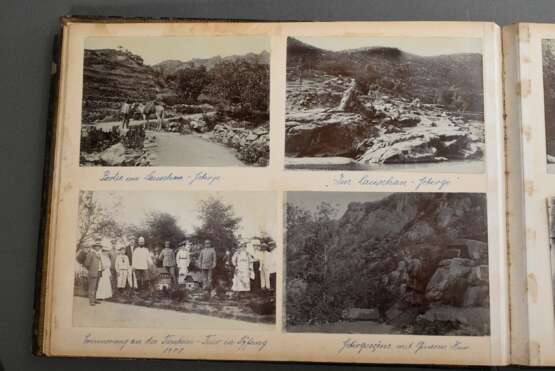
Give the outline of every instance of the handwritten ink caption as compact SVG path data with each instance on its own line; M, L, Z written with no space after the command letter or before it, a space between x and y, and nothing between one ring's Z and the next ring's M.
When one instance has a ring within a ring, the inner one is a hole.
M158 172L154 169L143 176L127 175L118 171L113 172L109 170L105 170L101 177L98 179L102 182L123 183L146 181L145 182L161 183L184 182L187 186L200 185L207 185L211 186L218 183L222 180L221 176L215 175L211 175L205 171L200 171L190 175L186 175L174 174L173 172L163 173Z
M366 175L352 177L341 173L333 178L332 179L331 184L334 186L343 186L347 187L357 185L371 187L394 187L403 188L416 191L425 189L438 191L445 190L452 184L452 181L448 179L438 177L424 176L413 179L398 178L394 176L374 177ZM456 179L459 180L458 176Z
M338 354L349 352L359 354L364 352L377 353L391 351L399 352L400 351L409 352L413 354L428 353L430 352L465 351L470 349L470 347L460 340L456 340L451 343L447 344L436 343L424 341L413 341L395 344L384 342L380 340L373 342L358 341L351 338L345 339L337 350Z
M154 336L131 338L105 338L95 337L92 333L88 333L83 337L82 344L90 346L103 346L116 347L120 352L132 347L159 347L161 354L179 354L184 353L187 348L192 346L219 347L225 347L237 351L251 351L262 352L269 344L268 339L255 337L250 335L234 336L220 336L212 334L196 338L194 337L186 337L170 334L162 336Z

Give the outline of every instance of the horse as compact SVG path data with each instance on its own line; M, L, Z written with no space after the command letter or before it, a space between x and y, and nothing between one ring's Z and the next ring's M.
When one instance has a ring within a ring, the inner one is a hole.
M135 108L142 116L144 121L145 119L147 128L150 124L149 119L150 115L155 114L156 118L156 126L154 130L161 131L163 126L163 121L165 117L165 111L164 106L158 103L154 102L149 102L145 104L139 103Z

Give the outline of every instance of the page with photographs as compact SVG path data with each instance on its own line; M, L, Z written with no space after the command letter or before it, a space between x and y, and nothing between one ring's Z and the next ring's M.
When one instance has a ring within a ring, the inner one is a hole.
M555 174L554 160L555 108L553 101L555 97L555 76L553 72L555 54L555 26L538 24L516 24L505 32L506 47L514 56L513 68L507 75L506 95L507 99L509 131L513 133L514 146L510 144L515 166L509 168L509 172L521 173L509 184L509 196L514 198L514 214L518 216L510 221L510 230L514 232L510 243L513 254L511 258L511 272L516 278L511 277L511 285L518 285L515 292L511 310L518 313L513 320L514 340L520 332L519 356L514 358L517 363L536 365L555 365L555 358L550 350L555 344L553 285L552 250L552 200L554 196ZM529 354L529 359L521 357Z
M499 28L492 23L410 22L385 23L361 22L259 23L223 22L95 22L69 18L64 23L50 216L48 223L42 348L45 355L111 357L368 363L502 365L509 361L508 294L501 76L501 44Z

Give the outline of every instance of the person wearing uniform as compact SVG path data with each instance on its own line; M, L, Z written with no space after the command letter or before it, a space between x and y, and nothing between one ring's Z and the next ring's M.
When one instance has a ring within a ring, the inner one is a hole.
M137 287L140 291L144 291L146 287L147 274L148 268L153 264L149 250L145 247L145 241L144 237L138 237L138 247L135 248L133 252L132 263L133 269L137 282Z
M162 267L166 269L169 274L171 278L172 284L174 287L177 283L176 270L176 258L175 253L171 247L170 241L165 241L164 247L159 254L158 258L162 263Z
M199 254L198 263L200 271L201 270L203 285L203 289L208 290L212 289L212 274L213 270L216 266L216 253L214 248L209 240L205 240L203 247Z
M121 112L123 120L122 123L122 129L128 129L129 127L130 118L131 114L131 106L128 99L126 99L122 105L121 108Z
M188 241L184 241L179 244L178 250L175 257L178 270L178 284L184 284L189 271L189 266L191 262L191 243Z

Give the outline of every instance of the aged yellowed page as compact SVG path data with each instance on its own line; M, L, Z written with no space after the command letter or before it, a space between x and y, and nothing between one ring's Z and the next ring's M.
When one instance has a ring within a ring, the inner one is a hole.
M521 89L519 74L520 63L519 52L519 28L517 24L503 28L503 48L505 109L507 174L507 214L509 261L510 309L510 324L511 363L526 365L529 361L529 354L528 333L529 329L528 314L528 303L526 289L527 282L526 253L524 239L526 224L524 216L524 195L522 149L521 142L523 138L521 128L521 116L520 103Z
M512 27L513 31L507 46L513 48L515 57L514 65L513 86L507 86L506 93L510 102L514 103L511 122L513 126L511 131L515 134L515 151L521 150L521 184L509 183L516 186L515 192L522 187L521 207L522 213L522 220L521 238L513 234L511 252L521 250L525 255L518 261L511 263L511 269L516 266L520 275L526 274L526 294L527 309L522 308L520 300L515 298L512 309L520 318L514 318L512 330L515 338L526 323L529 328L527 337L523 334L520 345L523 354L529 353L529 362L519 356L515 362L534 365L551 365L555 363L551 350L555 340L553 300L553 229L549 213L555 182L553 175L553 106L553 60L555 29L552 25L532 24L519 24ZM523 291L520 283L516 278L510 282L515 290ZM516 139L516 131L520 131L520 140Z
M501 42L499 27L491 23L411 22L331 22L290 23L190 22L97 23L68 19L64 26L59 106L46 286L44 349L46 355L328 362L495 365L509 363L509 332L504 135L502 111Z

